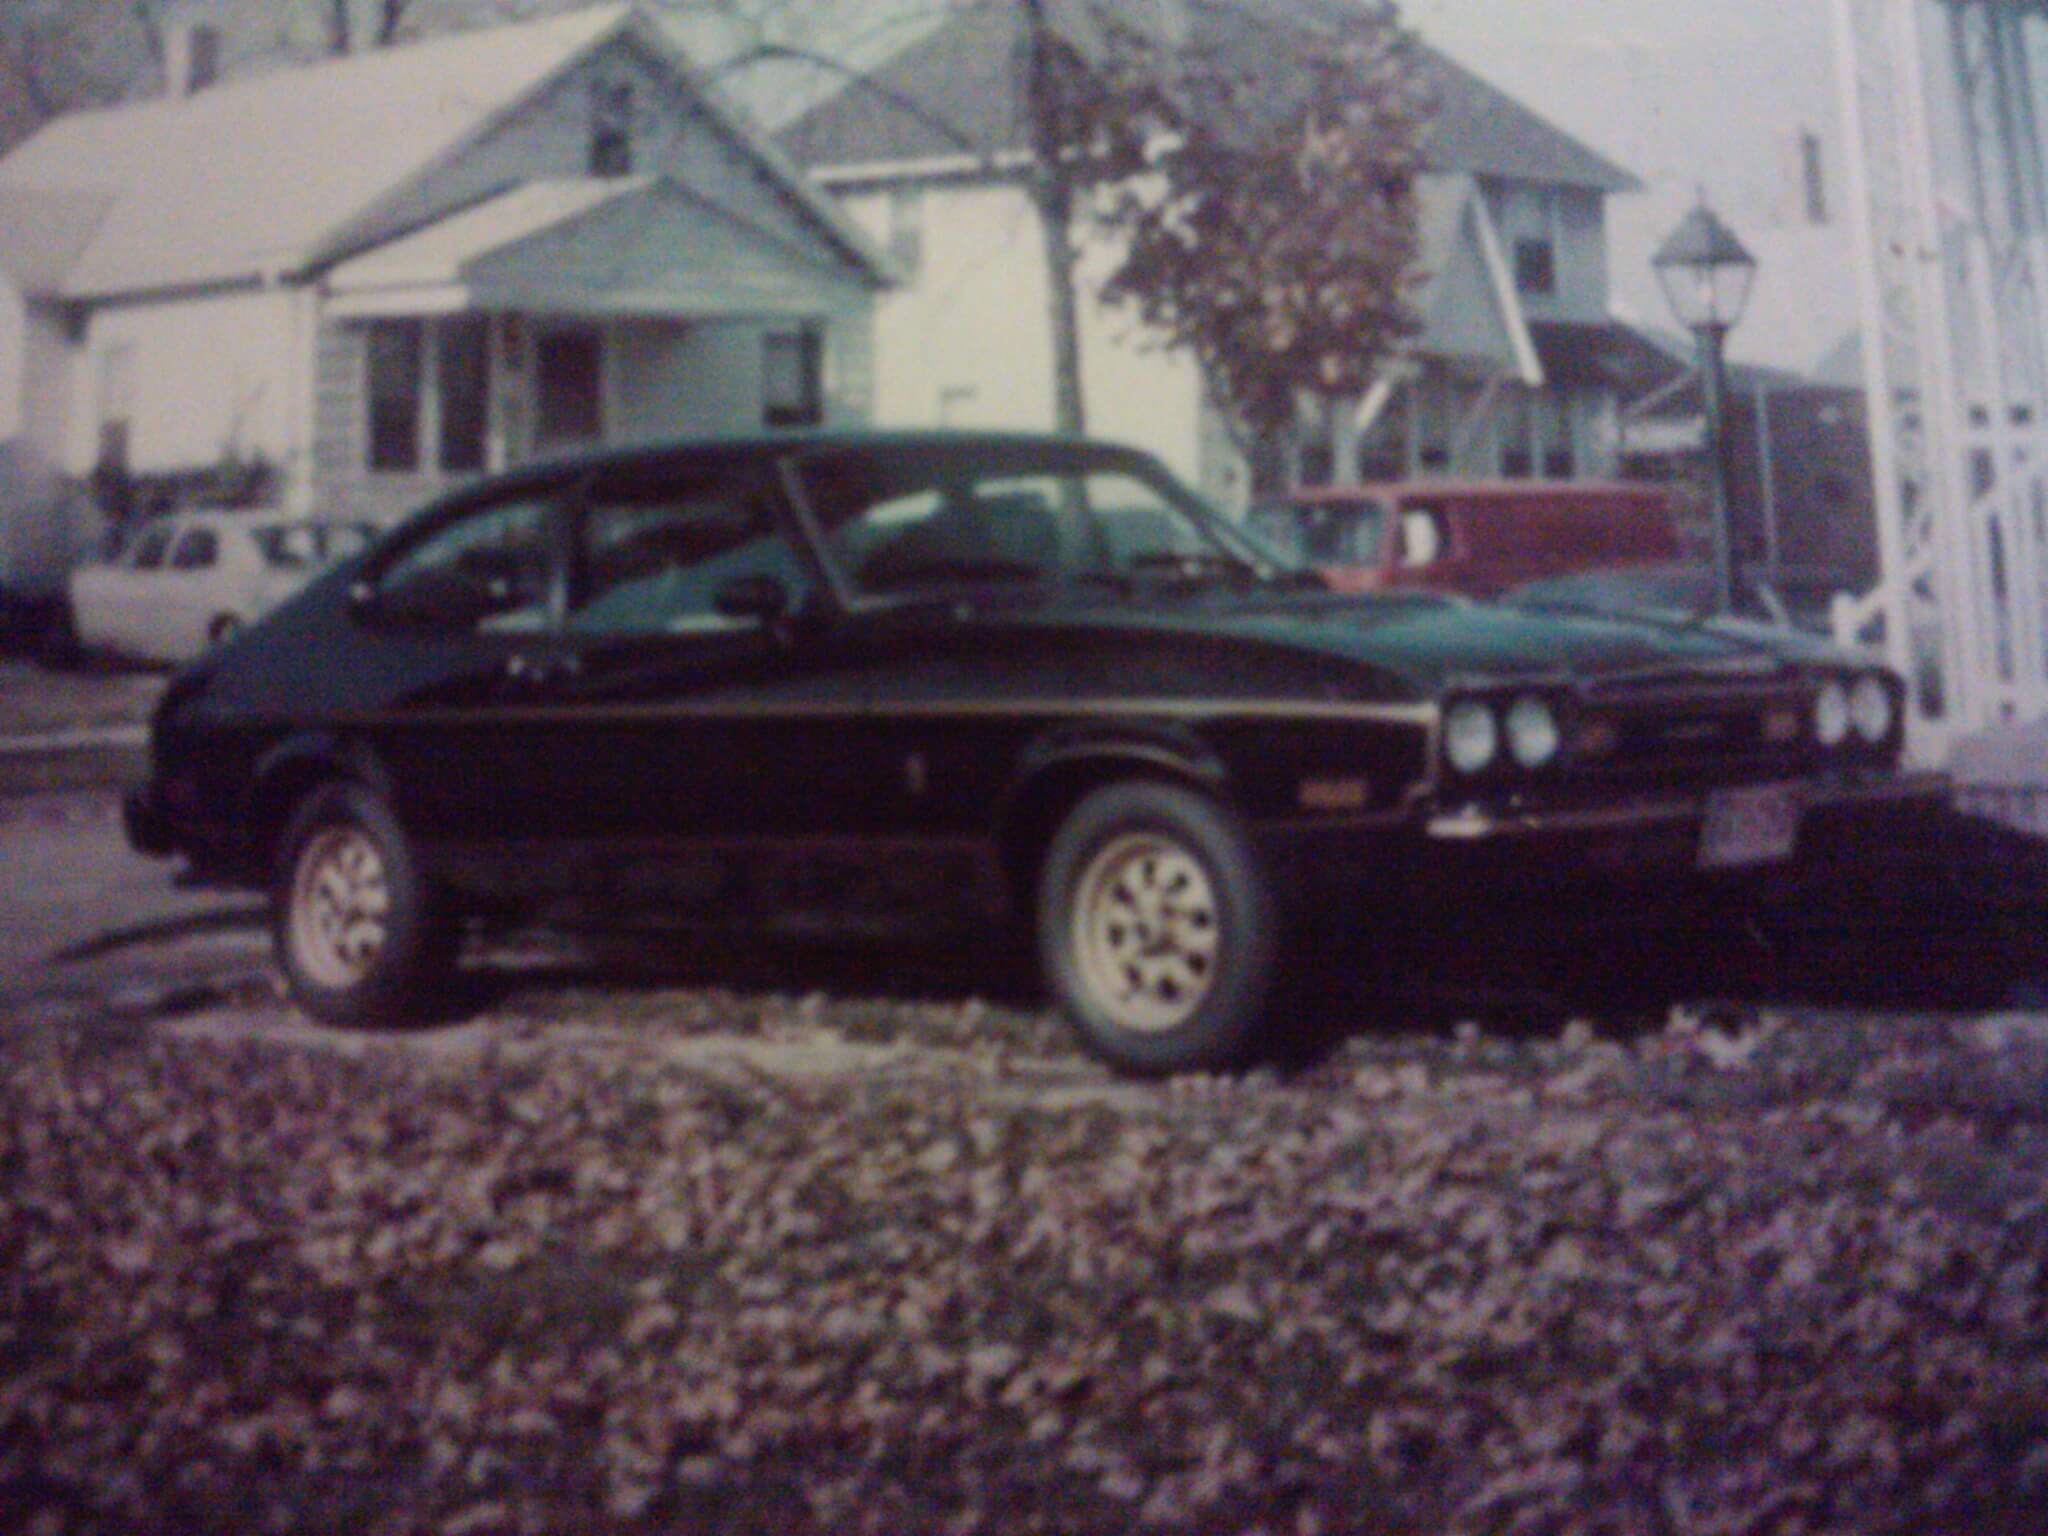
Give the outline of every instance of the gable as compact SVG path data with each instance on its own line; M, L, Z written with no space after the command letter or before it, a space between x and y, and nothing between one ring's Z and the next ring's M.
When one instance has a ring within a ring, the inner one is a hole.
M1540 381L1541 370L1484 202L1470 177L1425 177L1419 190L1419 283L1413 299L1424 328L1414 343L1415 350L1436 357L1472 362L1513 373L1532 384Z
M383 244L528 181L574 180L589 176L593 102L598 89L624 87L631 95L632 173L680 182L723 213L806 259L877 277L876 264L844 223L807 205L801 194L696 95L640 37L626 31L594 49L468 144L462 146L340 230L317 257L320 265Z
M614 3L531 23L491 28L211 87L194 96L60 118L0 162L0 192L89 192L105 212L62 279L65 298L92 299L288 277L399 234L526 180L588 173L588 88L595 70L630 79L652 169L687 182L775 238L827 250L879 281L881 261L737 119L704 96L685 61L633 7Z

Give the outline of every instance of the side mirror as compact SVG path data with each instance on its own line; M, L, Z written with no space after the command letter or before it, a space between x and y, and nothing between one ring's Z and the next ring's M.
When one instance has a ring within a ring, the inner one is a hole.
M725 617L751 620L764 624L772 624L788 614L790 602L789 594L780 580L773 575L755 574L736 577L722 584L714 593L713 604L716 611Z

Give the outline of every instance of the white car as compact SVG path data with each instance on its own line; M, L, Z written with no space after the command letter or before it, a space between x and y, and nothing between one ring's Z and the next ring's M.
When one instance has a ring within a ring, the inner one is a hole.
M150 519L134 528L112 560L79 567L69 578L73 630L81 647L149 662L177 664L189 661L251 623L325 567L365 547L374 533L367 525L345 521L271 517L243 512L191 512Z

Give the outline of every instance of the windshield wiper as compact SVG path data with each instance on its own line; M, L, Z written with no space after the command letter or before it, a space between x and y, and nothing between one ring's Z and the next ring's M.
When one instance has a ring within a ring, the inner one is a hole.
M1254 584L1261 579L1261 574L1251 563L1233 555L1217 551L1203 551L1187 553L1152 552L1135 555L1130 562L1130 571L1135 576L1158 576L1189 584L1207 584L1219 581L1228 581L1236 585Z

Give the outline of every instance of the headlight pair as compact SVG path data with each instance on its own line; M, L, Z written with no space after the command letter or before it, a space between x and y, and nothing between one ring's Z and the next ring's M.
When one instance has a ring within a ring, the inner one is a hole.
M1897 711L1892 692L1877 673L1863 673L1851 679L1831 678L1824 682L1813 705L1813 727L1816 740L1824 747L1832 749L1847 744L1852 735L1863 744L1875 746L1887 739L1895 727Z
M1444 717L1444 752L1451 767L1463 775L1475 775L1494 765L1503 752L1521 769L1534 771L1555 760L1562 746L1562 734L1554 707L1544 697L1532 693L1517 696L1503 709L1493 701L1469 697L1452 705Z

